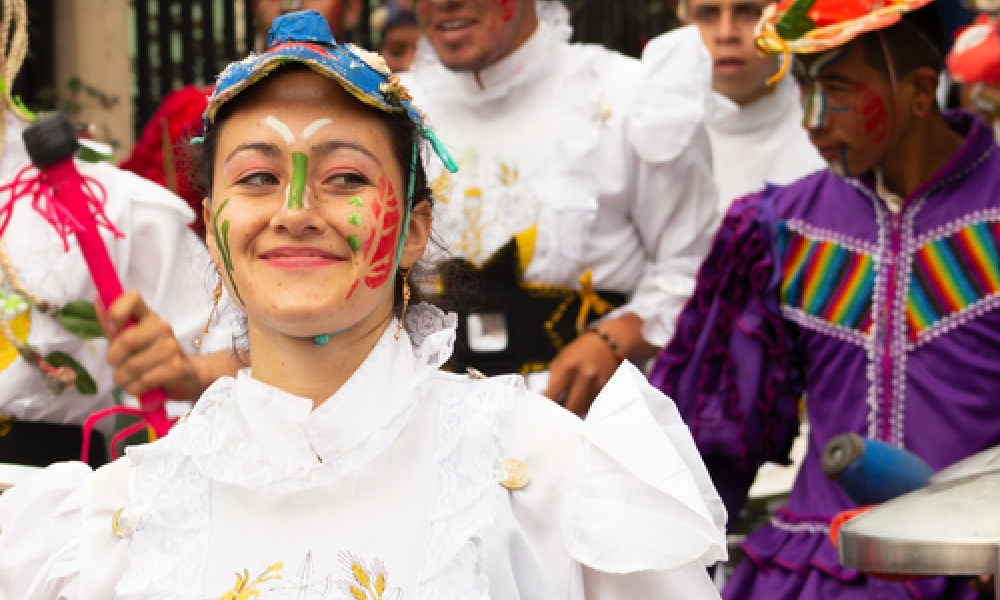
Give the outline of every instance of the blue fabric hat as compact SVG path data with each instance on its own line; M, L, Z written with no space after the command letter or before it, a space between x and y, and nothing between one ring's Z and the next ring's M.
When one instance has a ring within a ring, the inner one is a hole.
M381 56L350 44L341 45L336 42L326 21L317 11L307 10L282 15L274 20L267 37L268 51L259 54L253 53L241 61L233 62L221 73L203 116L206 131L211 128L221 107L244 90L264 78L280 66L291 63L304 64L317 73L335 80L360 101L385 112L407 115L417 127L423 137L428 140L447 168L452 171L458 170L454 160L433 133L424 125L422 112L414 106L407 90L392 73Z

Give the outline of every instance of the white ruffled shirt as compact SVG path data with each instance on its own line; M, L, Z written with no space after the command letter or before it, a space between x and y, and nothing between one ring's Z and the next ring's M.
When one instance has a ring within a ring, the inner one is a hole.
M195 215L182 200L158 185L108 164L76 163L80 172L97 179L108 193L104 211L125 238L116 239L102 228L103 239L125 289L137 290L150 308L171 326L184 351L196 354L193 342L203 328L211 310L214 276L206 247L188 227ZM0 337L0 414L22 420L80 424L95 411L112 405L112 370L105 360L107 340L83 340L61 326L56 320L33 309L28 314L27 340L45 356L56 350L68 353L88 371L98 385L96 395L81 395L73 386L56 396L46 386L37 369L24 361L6 340ZM69 251L64 250L63 241L50 224L31 207L31 198L20 198L14 206L11 220L3 234L4 246L25 287L57 307L76 300L94 300L96 292L75 237L69 236ZM6 137L0 162L0 181L8 183L30 162L21 135L26 125L8 112ZM214 352L232 347L232 327L226 322L214 324L213 330L203 343L200 352ZM0 201L7 202L10 193L0 194Z
M660 156L645 156L634 147L627 132L632 103L649 92L639 62L597 46L569 44L569 27L542 21L531 38L511 55L478 73L450 71L438 60L427 40L421 40L413 70L402 79L462 168L451 176L432 160L429 172L437 200L434 225L448 251L443 256L459 256L481 265L519 233L536 227L534 250L524 275L529 282L574 287L585 270L591 269L595 288L628 294L628 304L608 316L633 313L644 320L643 338L660 347L672 336L677 318L693 288L695 274L710 245L717 219L709 140L702 120L685 123L692 133L682 140L659 139ZM681 101L694 84L678 85L659 109L669 121L674 101ZM680 81L689 82L686 66L675 74Z
M719 212L725 213L734 200L764 188L765 184L786 185L826 167L826 163L812 144L804 127L798 86L792 77L786 76L777 85L773 92L746 106L741 107L718 93L691 99L689 120L707 122L713 157L715 180L719 193ZM690 26L654 39L645 48L642 60L647 69L647 77L658 82L665 82L677 77L678 70L697 68L697 73L690 73L703 83L697 89L711 83L712 64L710 55L696 27ZM657 104L668 99L652 97L645 102L649 110L657 110ZM646 136L665 135L670 132L651 129Z
M348 382L321 407L254 380L248 372L218 381L168 436L152 444L129 449L128 456L95 472L80 463L58 463L0 496L0 597L11 600L64 600L249 598L225 594L259 592L259 600L326 598L334 600L517 600L657 598L690 600L719 597L704 567L725 557L724 510L688 432L671 401L652 388L637 369L626 362L601 393L585 422L520 386L518 377L479 380L438 371L454 341L455 318L422 304L407 317L407 332L394 341L392 325ZM510 490L501 487L503 458L519 458L531 473L526 488Z

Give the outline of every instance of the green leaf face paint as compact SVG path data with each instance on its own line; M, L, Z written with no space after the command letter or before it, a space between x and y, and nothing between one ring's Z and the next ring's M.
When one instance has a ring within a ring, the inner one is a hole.
M241 304L245 306L245 303L239 293L238 287L233 277L233 265L228 237L228 233L230 228L230 221L227 219L223 221L220 228L219 221L219 216L230 200L226 198L212 215L212 224L215 241L221 257L234 294Z
M286 207L291 210L300 210L304 208L304 204L303 200L308 171L308 159L307 155L301 152L292 152L293 170L292 178L287 200Z
M349 205L360 208L364 206L364 202L360 196L353 196L348 202Z
M361 226L362 222L362 217L360 213L356 212L352 212L349 217L348 220L351 225L357 226Z
M346 238L353 251L357 252L361 248L361 243L357 235L350 235Z

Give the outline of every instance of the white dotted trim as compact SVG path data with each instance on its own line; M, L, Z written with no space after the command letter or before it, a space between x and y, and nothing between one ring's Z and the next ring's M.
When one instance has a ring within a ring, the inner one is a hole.
M890 317L892 321L892 375L893 379L892 396L890 404L890 426L892 430L887 433L887 440L901 449L904 445L904 422L906 403L906 364L908 356L908 336L906 314L907 295L912 275L913 258L917 249L914 231L914 224L916 216L923 207L931 191L937 189L939 184L929 189L927 193L912 203L903 214L901 226L901 244L897 274L896 293Z
M1000 307L1000 291L981 299L958 312L947 315L920 333L916 341L910 341L906 349L911 352L935 339Z
M888 236L889 226L887 222L888 212L881 201L853 179L851 184L872 201L876 216L878 231L878 248L875 258L876 279L871 308L872 329L871 342L868 348L869 365L866 371L870 384L867 401L869 406L868 423L868 438L879 439L882 388L882 375L880 365L883 352L881 341L884 335L882 322L879 312L881 307L885 306L888 269L882 267L891 261Z
M785 221L786 227L791 230L813 240L833 242L843 247L856 253L860 253L870 255L875 255L878 250L878 246L869 242L848 236L842 233L827 229L816 227L808 223L798 219L790 219Z
M828 524L816 521L804 521L796 523L790 523L781 519L780 515L776 515L771 518L770 524L776 529L792 533L816 533L829 534L830 528Z
M807 328L812 329L834 338L863 347L868 348L870 336L858 330L844 326L835 324L816 316L805 313L802 309L782 304L781 309L783 317Z
M918 248L922 248L928 244L954 235L963 230L973 225L980 223L987 223L1000 221L1000 208L991 208L974 211L962 217L951 222L932 229L918 236L915 243Z

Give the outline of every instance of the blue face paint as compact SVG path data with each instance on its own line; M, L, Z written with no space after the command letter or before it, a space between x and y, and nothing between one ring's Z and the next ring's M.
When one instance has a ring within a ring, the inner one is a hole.
M839 47L819 55L808 68L807 87L805 94L804 117L803 125L808 129L820 129L826 126L826 116L828 111L839 112L847 111L847 107L832 106L822 84L819 80L824 70L842 60L848 55L847 47Z

